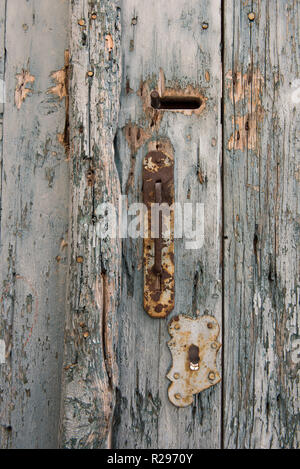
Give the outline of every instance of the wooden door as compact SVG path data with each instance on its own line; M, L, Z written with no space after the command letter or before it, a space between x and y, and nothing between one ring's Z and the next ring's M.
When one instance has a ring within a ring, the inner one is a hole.
M0 339L5 344L0 366L0 446L19 448L54 447L58 445L58 423L60 407L61 379L65 301L65 279L68 269L67 255L69 191L69 165L62 142L65 124L64 50L68 49L68 1L50 0L35 1L1 0L1 78L4 82L6 90L1 109L1 263L0 273L1 294Z
M0 0L1 79L7 87L1 110L1 206L0 447L131 448L299 448L299 135L299 30L297 1L169 0L62 0ZM117 216L143 201L143 160L149 151L160 150L174 157L174 194L178 204L201 204L204 237L197 249L189 249L186 237L175 239L175 307L166 319L154 319L144 311L143 238L130 236L102 237L101 228L115 207ZM168 322L181 313L193 318L209 314L219 323L222 348L216 361L223 381L194 396L193 404L182 409L169 402L167 374L171 365ZM197 110L154 110L149 96L154 89L170 97L195 96L201 104Z

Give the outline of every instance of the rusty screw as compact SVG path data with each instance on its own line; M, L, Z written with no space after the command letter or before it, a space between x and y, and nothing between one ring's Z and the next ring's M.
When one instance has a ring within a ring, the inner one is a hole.
M132 25L136 25L137 23L137 17L133 17L135 18L132 18L132 22L131 23Z
M87 74L89 77L93 77L94 76L94 72L92 71L88 71Z
M175 373L174 375L174 379L177 379L175 380L179 379L180 376L179 373Z
M175 393L175 397L177 400L181 399L181 394L177 393L176 395Z
M213 349L217 349L217 343L212 343L211 348Z
M79 263L83 263L84 260L82 256L78 256L76 260L78 264Z
M250 20L251 22L254 21L255 17L255 13L254 12L250 12L248 15L249 22Z
M95 175L94 170L90 169L87 171L86 178L87 176L87 181L89 186L93 186L95 181Z
M208 26L209 26L207 22L203 22L202 25L202 29L206 30L207 28L208 30Z
M208 375L208 378L210 381L214 381L215 379L215 373L214 372L210 372Z
M92 13L91 17L94 21L97 17L97 13L95 11L94 13Z
M159 109L160 107L160 98L159 94L155 89L153 92L152 90L150 97L151 95L151 106L156 109Z
M211 329L214 327L213 323L209 322L207 325L208 328Z
M78 25L83 26L85 26L85 20L84 19L80 19L79 21L78 19Z

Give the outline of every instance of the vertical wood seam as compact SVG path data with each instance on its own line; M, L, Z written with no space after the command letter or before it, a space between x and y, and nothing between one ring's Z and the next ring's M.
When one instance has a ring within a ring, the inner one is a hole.
M224 377L225 343L224 336L225 338L225 299L224 294L225 278L224 280L225 272L224 260L225 256L225 226L224 219L225 221L224 194L224 174L225 152L224 153L225 135L224 129L225 121L225 0L221 0L221 45L222 49L221 53L222 75L221 107L221 161L221 190L222 210L221 214L222 218L221 241L222 276L222 317L221 334L222 338L221 359L221 374L222 378L221 385L221 419L220 423L221 427L220 432L220 448L224 450L224 395L225 391L224 386Z
M2 235L1 237L2 229L2 204L3 182L3 146L4 124L4 119L5 105L5 101L3 104L2 125L3 126L2 131L1 157L1 165L0 172L1 170L0 179L1 177L0 184L0 246L1 248L2 240ZM6 69L6 61L7 57L6 48L6 41L7 19L7 1L9 0L5 0L5 4L4 13L5 17L4 22L4 33L3 31L4 39L4 63L3 70L4 70L3 77L3 81L5 85ZM5 100L5 94L4 96L4 102ZM4 94L5 92L5 87L4 89Z

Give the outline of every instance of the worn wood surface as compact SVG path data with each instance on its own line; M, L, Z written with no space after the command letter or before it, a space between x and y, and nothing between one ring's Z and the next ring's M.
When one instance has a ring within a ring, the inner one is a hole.
M117 2L107 0L103 1L73 0L71 4L70 83L70 145L71 179L70 264L69 286L67 299L63 398L62 415L61 446L68 448L105 448L110 446L110 432L117 377L115 358L118 294L119 288L120 238L100 238L100 223L106 213L101 214L100 203L110 203L117 208L120 191L119 181L114 159L114 139L117 127L121 79L120 14Z
M0 255L0 448L220 448L299 448L299 347L299 194L300 172L299 131L299 1L164 0L0 0L0 78L6 84L6 104L0 104ZM175 201L204 204L204 243L201 249L186 249L186 238L175 241L175 307L168 319L150 318L143 309L143 239L101 237L102 203L111 203L118 208L121 194L127 197L127 205L142 201L142 161L147 152L158 149L172 155L175 162ZM171 354L167 346L169 320L181 312L191 317L211 314L220 324L224 344L217 363L223 381L198 395L190 408L175 408L168 399ZM201 97L201 108L193 112L152 111L149 105L149 94L152 89L174 96L189 93ZM6 356L3 364L1 354L4 340Z
M179 410L169 402L167 392L170 383L166 377L171 365L171 355L166 343L170 339L167 326L169 319L180 312L192 316L206 312L213 315L221 324L221 286L220 233L221 229L220 138L221 61L220 52L221 31L220 1L146 1L126 0L121 3L123 71L120 118L116 143L118 167L121 181L122 193L128 197L128 204L142 202L142 160L149 150L157 149L175 154L175 200L180 203L197 202L205 204L205 240L202 249L186 250L185 239L175 241L175 308L167 319L152 319L143 310L143 298L142 239L124 239L122 258L122 299L118 313L119 323L119 336L118 359L120 375L114 421L113 448L200 448L220 446L221 386L217 385L197 396L191 407ZM149 93L153 88L163 91L164 87L172 94L183 94L188 87L205 98L204 105L195 113L162 112L155 113L149 109ZM202 23L210 25L206 30Z
M299 1L241 1L225 0L225 41L224 82L225 115L224 126L224 191L225 249L224 264L225 272L224 369L223 373L224 405L224 446L236 448L299 448L299 275L299 181ZM248 15L253 11L256 19L249 21Z
M62 240L67 239L68 221L68 166L64 150L57 137L63 131L65 120L65 98L60 99L56 88L57 82L52 74L64 67L64 51L68 44L68 0L54 0L32 1L20 0L0 1L1 78L6 83L6 102L1 108L1 163L1 228L0 251L1 262L0 275L0 339L5 341L6 355L5 363L0 365L0 448L49 448L57 446L60 403L60 386L61 376L67 261L66 250L62 248Z

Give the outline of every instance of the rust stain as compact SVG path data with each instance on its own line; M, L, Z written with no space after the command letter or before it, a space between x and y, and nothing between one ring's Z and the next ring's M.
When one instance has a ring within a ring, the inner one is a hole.
M26 85L29 84L34 83L35 79L35 77L28 72L30 71L27 71L23 70L22 73L16 75L17 81L17 83L15 93L15 103L18 110L20 109L23 102L26 99L27 95L33 91L31 88L27 88Z
M70 365L66 365L64 368L65 371L66 369L66 371L70 369L78 366L78 364L69 364Z
M168 156L170 159L174 159L174 149L169 139L167 138L162 138L158 140L153 140L149 142L148 143L148 150L149 152L154 151L160 151Z
M245 74L240 71L235 72L229 71L226 76L227 86L232 103L236 106L245 104L247 111L245 114L242 107L242 115L237 115L231 119L236 129L229 139L228 146L228 150L239 150L243 151L247 148L254 151L258 150L259 123L263 120L263 110L261 101L262 87L264 81L259 69L252 69L251 66Z

